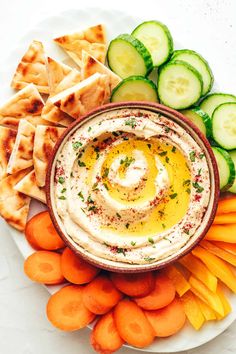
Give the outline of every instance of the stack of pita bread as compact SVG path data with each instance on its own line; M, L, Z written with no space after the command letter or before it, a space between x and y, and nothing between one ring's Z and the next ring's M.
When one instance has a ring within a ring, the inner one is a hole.
M104 65L106 54L106 39L104 26L99 24L82 31L60 37L53 40L75 61L77 68L69 66L61 62L46 56L43 44L35 39L31 44L18 65L11 84L12 88L20 90L0 107L0 215L12 226L21 231L25 228L31 197L46 204L45 189L45 179L48 162L54 146L59 137L71 123L92 109L109 102L111 90L122 80Z

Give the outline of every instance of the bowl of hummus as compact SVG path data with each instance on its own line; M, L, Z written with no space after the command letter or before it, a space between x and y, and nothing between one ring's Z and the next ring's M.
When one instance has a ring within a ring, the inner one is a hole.
M219 194L219 180L216 162L209 143L200 131L180 113L160 104L141 102L110 103L92 111L68 127L55 146L47 172L47 202L55 228L70 248L89 262L101 268L119 272L142 272L163 267L187 253L204 237L214 218Z

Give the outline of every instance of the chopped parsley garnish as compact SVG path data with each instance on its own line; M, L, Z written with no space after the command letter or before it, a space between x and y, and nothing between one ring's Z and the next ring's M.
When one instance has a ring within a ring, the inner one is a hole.
M78 141L74 142L72 145L74 150L75 150L82 146L82 143Z
M154 244L154 241L152 237L149 237L148 240L151 244Z
M165 158L166 163L169 163L169 157L167 155Z
M113 130L112 135L114 135L116 137L120 136L119 135L119 133L114 131Z
M150 150L151 148L151 144L149 142L147 145Z
M193 182L192 184L194 188L195 188L197 193L199 193L203 192L204 188L201 186L200 186L198 182Z
M116 216L119 218L121 218L121 216L117 211Z
M107 184L105 183L103 183L104 187L108 190L109 190L109 188Z
M204 159L202 158L206 156L205 155L204 153L200 153L199 156L200 159Z
M121 253L125 256L126 256L125 251L123 248L119 248L119 246L117 249L117 253Z
M98 187L98 182L95 182L92 187L92 190L99 190Z
M59 199L62 200L66 200L66 197L64 196L60 196Z
M78 195L81 199L84 203L84 197L81 191L78 193Z
M151 257L147 256L149 257L144 257L144 260L148 262L154 261L156 259Z
M93 205L89 207L88 210L89 211L94 211L98 208L94 205Z
M173 146L171 151L174 153L176 152L176 148L177 147Z
M91 125L88 129L88 131L89 133L92 129Z
M166 156L167 155L167 151L164 151L158 154L161 156Z
M120 160L120 164L125 166L125 168L128 168L131 164L131 163L135 161L135 159L131 157L129 158L130 157L126 157L123 161L123 159Z
M198 171L198 174L196 175L200 176L201 174L202 169L201 167Z
M164 129L166 133L169 133L170 132L170 128L169 127L165 127Z
M170 198L173 199L177 197L177 193L172 193L174 194L170 194Z
M87 202L90 203L94 204L94 200L90 197L92 196L90 194L87 199Z
M184 233L188 235L189 235L189 230L188 229L184 229Z
M61 191L61 193L65 193L66 192L66 188L63 188Z
M163 222L162 227L163 228L164 228L165 230L166 226Z
M85 163L79 160L78 161L78 165L81 167L85 167L87 165Z
M183 182L183 186L189 186L191 182L190 179L185 180Z
M123 139L125 141L129 140L130 139L126 136L124 136Z
M171 243L173 242L168 238L165 236L164 235L163 239L170 242Z
M196 152L195 151L191 151L189 154L189 155L191 162L195 162Z
M109 168L105 168L104 170L103 177L108 177L109 172Z
M71 177L75 177L73 175L73 172L71 172L70 175Z
M136 242L132 241L131 240L131 245L134 246L136 245Z
M134 129L137 125L136 119L135 118L131 118L125 121L125 125L130 126Z
M129 223L126 223L125 227L128 229L130 225Z
M191 189L189 188L187 188L186 191L186 193L190 194L191 193Z
M65 182L65 178L60 176L58 179L58 181L61 185L62 184Z

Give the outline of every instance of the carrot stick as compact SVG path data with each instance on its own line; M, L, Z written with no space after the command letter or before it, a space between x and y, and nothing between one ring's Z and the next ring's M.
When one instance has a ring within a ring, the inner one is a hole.
M122 294L116 288L110 279L105 275L100 275L97 277L84 287L83 294L83 301L85 306L92 312L96 314L102 314L106 313L112 309L119 301L122 297Z
M218 202L217 215L219 214L223 214L227 213L236 212L236 197L234 196L232 196L232 197L224 199L223 199Z
M173 284L170 279L166 276L160 273L155 276L155 288L149 294L144 297L134 298L135 302L142 308L148 310L156 310L164 307L171 303L174 300L175 296L175 288Z
M165 274L170 278L173 283L175 287L176 291L180 297L184 295L190 288L190 286L182 273L174 266L171 265L166 267L163 270L164 274Z
M183 306L179 299L175 298L170 304L163 308L158 310L150 311L145 311L145 315L153 328L155 332L155 336L160 337L167 337L176 333L185 325L186 318Z
M206 321L216 320L216 314L212 308L198 297L196 295L195 298Z
M218 247L225 250L230 253L234 255L236 255L236 243L231 243L219 241L215 241L211 243Z
M118 289L125 294L129 296L139 297L140 296L144 296L148 294L154 289L155 285L155 280L154 275L151 271L147 273L139 273L129 274L111 273L111 279L116 287Z
M27 240L34 249L38 250L56 250L65 247L65 244L56 231L53 225L48 211L44 211L36 215L29 220L26 225L25 231L25 235Z
M56 327L62 330L67 331L71 331L78 330L85 327L95 319L95 315L86 308L83 303L82 299L82 295L83 287L78 285L70 285L62 288L50 297L47 306L47 316L50 322Z
M80 257L76 255L73 251L68 248L65 248L62 254L61 263L62 272L65 278L70 282L74 284L84 284L89 282L99 273L99 269L91 265L84 260Z
M205 321L205 319L198 303L195 295L190 291L187 291L180 299L184 307L184 310L187 317L192 326L197 330L201 328Z
M134 302L127 299L124 299L119 302L114 311L114 317L116 326L120 336L124 341L133 346L139 348L143 348L149 345L153 342L154 338L154 331L141 308Z
M206 240L213 241L222 241L232 243L236 243L236 222L235 224L221 225L215 225L211 226L205 237Z
M233 213L228 213L216 215L215 220L214 218L213 224L226 224L224 225L229 224L236 224L236 212L231 212Z
M232 255L234 254L228 252L225 250L218 247L209 241L204 240L200 243L201 247L202 247L210 252L215 255L229 263L234 266L236 266L236 255Z
M48 251L36 251L25 260L24 265L24 270L26 275L33 281L46 284L58 284L63 282L64 278L61 269L61 255L54 252Z
M120 336L116 327L114 319L113 313L111 310L110 312L106 314L101 316L99 320L96 323L91 334L91 343L95 351L96 351L101 354L110 354L120 349L124 342Z

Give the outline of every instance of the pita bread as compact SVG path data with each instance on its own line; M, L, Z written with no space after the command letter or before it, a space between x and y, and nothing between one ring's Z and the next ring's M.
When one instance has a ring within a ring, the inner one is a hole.
M10 175L3 179L0 183L0 214L6 221L8 223L12 226L22 232L25 228L27 217L29 210L30 198L27 196L15 190L14 191L14 187L28 172L29 174L30 169L26 169L12 175Z
M45 204L46 204L46 200L45 187L41 188L37 186L35 172L33 169L30 173L29 173L15 185L14 190L15 190L24 194L32 198L36 199Z
M82 50L84 50L95 57L98 60L103 63L105 62L106 52L106 36L105 29L103 25L99 24L99 25L94 26L82 31L71 34L65 35L61 37L55 38L54 41L61 46L74 61L81 67Z
M33 164L33 147L35 130L35 126L30 123L25 119L21 119L19 123L17 134L14 146L8 164L7 169L7 173L12 174L32 166Z
M38 125L36 128L35 134L33 154L33 160L36 178L37 184L39 187L43 187L45 184L46 173L49 159L50 159L53 148L58 139L60 135L64 132L65 128L60 128L52 126L46 126Z
M29 84L24 88L11 97L7 102L0 107L0 124L17 128L20 119L24 118L28 120L29 119L34 120L35 116L40 116L44 105L44 102L42 98L35 85Z
M108 101L110 93L107 76L97 73L82 81L78 84L50 98L48 100L61 110L73 117L74 119L78 118L89 111L97 107L102 105Z
M108 76L109 80L110 91L112 92L113 89L120 83L122 79L108 68L100 62L94 57L85 51L83 49L82 53L81 70L81 79L83 80L87 78L96 73L104 74Z
M47 62L47 66L46 64L48 74L48 78L50 95L56 94L55 93L56 88L61 81L70 73L73 69L63 63L57 61L49 57L48 56Z
M11 86L16 89L22 89L30 83L32 83L36 85L39 91L39 92L49 94L48 77L46 67L46 62L43 45L41 42L34 40L29 47L27 51L22 58L17 68L12 81Z
M16 131L9 128L0 126L0 181L5 177L7 176L7 168L8 162L10 158L15 141L17 132Z

